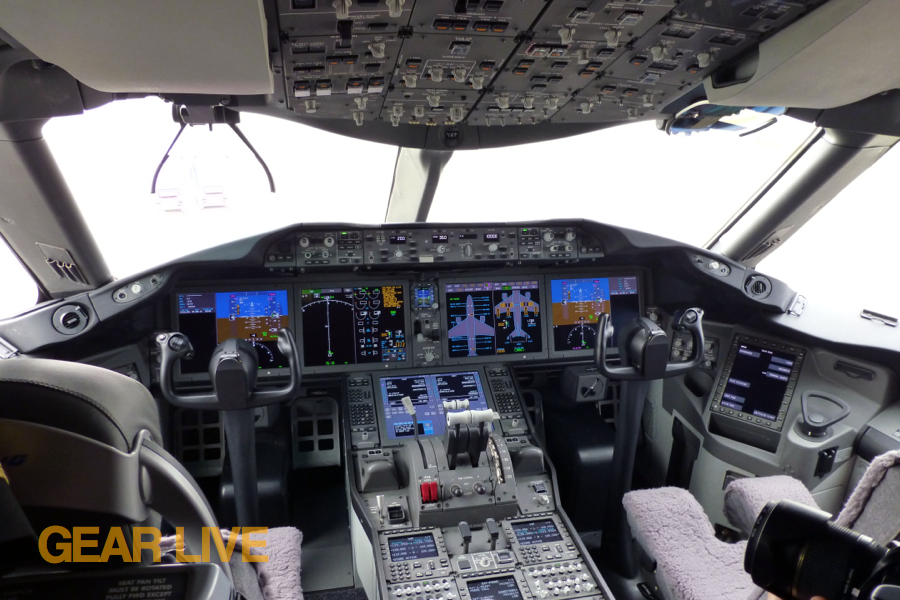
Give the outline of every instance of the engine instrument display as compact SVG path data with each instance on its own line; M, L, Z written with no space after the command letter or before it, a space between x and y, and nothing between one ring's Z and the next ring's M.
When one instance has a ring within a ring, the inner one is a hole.
M358 287L324 287L316 289L301 289L303 360L305 366L328 366L373 363L392 363L405 361L407 357L404 289L399 285Z
M435 435L443 435L447 426L443 402L455 400L469 400L469 410L484 410L488 408L484 389L478 371L380 378L380 385L388 439L397 439L414 436L412 418L403 407L401 400L404 396L409 396L416 410L420 436Z
M178 328L190 340L195 352L194 360L181 360L181 370L183 374L203 373L207 372L212 354L217 345L231 338L240 338L252 343L257 352L259 368L266 369L288 367L287 358L277 349L278 331L289 326L289 299L287 290L218 292L182 292L177 294Z
M614 332L610 345L615 346L617 342L617 334L631 320L640 316L639 280L637 276L624 276L620 277L590 277L559 279L551 279L550 284L551 316L554 350L558 351L585 350L594 348L596 341L596 330L600 315L604 313L609 313Z
M522 353L542 352L542 332L539 299L539 282L535 280L520 281L460 283L445 284L449 353L450 358L486 356L504 356Z

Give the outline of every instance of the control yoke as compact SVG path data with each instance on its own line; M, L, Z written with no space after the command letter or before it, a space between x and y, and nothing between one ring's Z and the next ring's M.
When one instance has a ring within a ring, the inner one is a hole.
M259 510L256 466L254 408L278 403L292 398L299 389L300 383L296 345L293 335L287 328L278 332L278 349L287 357L291 378L284 387L257 392L258 356L254 346L243 339L231 338L216 347L210 361L209 372L213 385L213 394L180 394L174 390L172 372L177 359L193 359L194 351L187 337L179 332L159 334L156 339L161 361L160 382L163 395L168 402L179 407L222 411L229 462L232 470L237 521L240 526L259 526Z
M237 410L275 404L292 398L300 388L300 381L296 345L292 332L286 328L278 331L278 349L287 357L291 380L283 387L264 390L254 390L258 371L258 358L254 347L248 341L232 338L216 347L210 362L209 373L215 389L212 394L182 394L175 391L172 379L174 365L178 359L193 359L194 350L186 335L176 332L159 334L156 340L160 353L160 382L162 393L166 400L177 407L212 410Z
M595 362L601 373L610 379L622 381L631 380L652 380L676 376L687 372L699 366L703 359L704 339L702 328L703 309L698 308L690 308L675 315L673 328L677 331L689 331L692 339L693 350L691 358L684 362L668 362L669 350L669 339L665 331L648 318L642 317L631 322L631 329L619 335L619 353L621 366L611 367L606 363L607 347L606 340L612 337L613 332L608 313L601 314L598 326L597 342L595 349Z

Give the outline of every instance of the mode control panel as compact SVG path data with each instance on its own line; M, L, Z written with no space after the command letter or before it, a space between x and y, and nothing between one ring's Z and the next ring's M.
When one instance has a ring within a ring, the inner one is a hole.
M451 573L450 561L441 531L436 528L411 528L378 534L382 560L385 566L385 573L388 583L393 583L431 579L432 590L436 584L433 580L439 580L449 577ZM413 594L408 594L404 585L404 595L418 595L413 585ZM450 589L443 587L444 581L439 589L446 591ZM424 588L425 583L418 584Z
M351 435L351 446L353 450L362 450L379 447L380 443L377 424L374 390L369 376L350 376L346 382L346 389Z
M340 231L332 230L325 231L305 230L270 246L265 253L265 265L272 272L293 272L297 269L346 266L356 270L364 265L370 266L404 264L471 264L481 261L501 261L510 264L539 260L568 262L583 259L596 259L604 256L603 244L598 238L578 227L561 224L547 227L512 227L508 226L427 228L423 227L391 228Z

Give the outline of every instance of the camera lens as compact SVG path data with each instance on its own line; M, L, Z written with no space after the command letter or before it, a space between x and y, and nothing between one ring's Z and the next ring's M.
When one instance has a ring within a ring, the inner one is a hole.
M874 567L887 551L869 538L832 522L828 513L792 501L770 502L761 512L751 532L745 556L744 567L756 584L781 598L791 597L806 600L814 596L822 596L831 600L852 597L852 591L861 586L870 575Z

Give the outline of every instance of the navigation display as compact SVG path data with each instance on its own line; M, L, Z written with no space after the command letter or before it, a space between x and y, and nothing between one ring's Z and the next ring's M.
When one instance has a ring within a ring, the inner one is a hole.
M469 581L466 583L470 596L472 600L522 600L522 596L513 576L505 576L496 578L481 580Z
M177 294L178 329L188 337L195 351L194 359L181 361L182 374L206 373L215 347L230 338L241 338L253 344L257 352L260 369L288 367L287 359L277 348L278 330L288 327L289 302L287 290L267 291L217 292L185 292Z
M557 279L552 279L550 283L551 316L554 350L559 351L581 350L594 349L596 341L596 330L600 315L604 313L610 314L611 323L614 329L614 335L609 345L615 347L617 343L618 332L631 320L640 316L639 280L637 276L624 276L620 277L592 277Z
M539 299L539 281L513 281L462 283L451 283L445 285L449 356L453 358L542 352L542 332Z
M301 295L304 365L308 367L378 363L404 362L407 358L404 295L403 287L399 285L358 287L325 287L317 289L303 289Z
M404 561L424 559L439 556L438 551L435 543L434 538L431 534L424 534L420 535L413 535L401 537L390 538L388 544L392 562L400 562Z
M559 541L563 539L552 520L548 519L543 520L521 522L513 522L512 527L519 545L531 545Z
M742 412L746 414L775 421L788 386L792 371L797 358L795 354L777 351L746 343L740 343L720 401L721 406Z
M412 418L403 407L401 399L406 396L410 397L415 408L419 429L419 435L443 435L446 429L446 421L443 402L447 401L468 399L470 410L484 410L488 408L484 390L478 371L451 373L380 378L381 393L387 431L389 440L410 437L414 435Z

